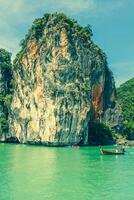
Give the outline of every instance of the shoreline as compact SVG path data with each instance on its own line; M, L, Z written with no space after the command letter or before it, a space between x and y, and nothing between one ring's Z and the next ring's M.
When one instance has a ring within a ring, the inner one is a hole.
M85 145L69 144L52 144L51 142L51 144L39 142L28 142L26 143L14 142L0 141L0 144L7 144L22 145L35 146L50 147L69 147L73 148L84 147L97 147L101 145L102 146L117 146L115 145L120 146L122 145L127 146L132 146L133 148L134 144L134 140L124 140L126 139L119 141L118 140L113 144L100 144L96 145L98 144L94 145Z

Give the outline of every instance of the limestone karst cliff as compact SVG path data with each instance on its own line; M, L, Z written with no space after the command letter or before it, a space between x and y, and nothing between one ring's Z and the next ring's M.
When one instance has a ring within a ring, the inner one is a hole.
M111 127L118 127L120 122L120 111L116 102L115 86L113 78L107 64L106 56L99 47L95 45L91 39L92 33L90 26L83 28L74 21L62 14L46 14L41 18L35 20L25 39L21 42L22 48L15 58L13 67L14 87L14 91L13 100L11 105L10 122L10 129L7 138L15 137L22 143L37 143L57 145L67 145L80 143L85 145L89 145L89 125L91 121L102 122Z

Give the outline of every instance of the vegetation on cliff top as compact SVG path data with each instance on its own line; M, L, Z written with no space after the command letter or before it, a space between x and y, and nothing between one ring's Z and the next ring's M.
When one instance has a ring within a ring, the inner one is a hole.
M8 117L10 105L12 97L12 69L11 58L11 54L5 50L4 49L0 49L0 133L4 133L8 132Z
M124 126L125 130L124 131L128 139L134 139L134 78L131 79L120 86L117 90L118 100L122 108L124 120Z
M33 39L36 39L37 41L41 39L45 28L51 29L52 28L56 25L57 29L59 28L60 29L63 27L69 27L71 35L70 40L72 37L72 33L74 37L79 37L82 39L80 40L86 41L86 44L93 44L95 51L97 51L103 58L103 56L106 57L105 53L96 45L91 41L91 37L93 36L93 33L90 25L88 23L88 25L84 27L78 24L78 23L76 20L72 19L64 14L65 13L56 13L58 12L51 14L47 13L41 18L39 18L35 19L31 27L25 37L20 43L21 49L17 55L15 60L13 61L15 62L20 59L21 59L26 49L27 45L28 42Z
M35 19L31 28L26 36L24 40L22 40L20 44L23 48L27 42L27 41L31 35L32 33L32 37L34 37L38 40L42 36L44 27L47 25L48 25L48 28L51 28L51 23L48 23L52 21L55 25L60 23L65 24L65 23L69 25L70 28L74 29L82 35L87 37L91 37L93 35L92 30L90 25L88 25L85 27L80 26L77 22L76 20L72 19L64 14L65 13L58 13L50 14L46 13L42 18L39 18Z
M30 43L35 42L39 48L44 45L44 50L47 45L47 39L51 38L53 42L53 45L50 45L49 50L47 56L44 52L43 56L51 62L52 58L52 46L57 46L58 42L58 49L60 46L60 42L61 32L64 28L67 36L68 50L72 56L72 60L77 60L78 56L76 54L78 48L84 49L82 50L88 49L88 53L91 55L93 64L95 69L95 62L97 66L98 65L103 63L104 68L107 69L106 56L100 48L96 45L95 45L91 39L92 35L93 35L92 30L90 24L85 27L80 26L76 21L68 17L62 13L55 13L53 14L46 14L41 18L35 19L31 28L28 33L25 37L25 39L21 41L20 46L21 44L21 50L18 54L14 62L17 69L21 67L21 60L24 55L29 53L28 50ZM59 104L63 104L61 96L64 96L64 99L68 100L69 98L73 96L75 105L79 102L79 95L81 90L81 96L84 100L88 97L90 93L89 88L89 83L90 83L88 74L86 72L87 77L83 77L83 70L77 63L74 71L74 65L67 65L67 60L62 58L62 62L66 65L64 66L64 70L58 69L54 70L53 80L59 76L58 81L47 80L48 77L46 77L47 82L46 85L46 95L49 94L49 90L51 90L52 98L54 101L58 96L61 101ZM110 129L104 125L97 123L93 123L91 126L91 133L89 136L90 140L98 144L107 144L107 141L112 141L112 134ZM71 104L70 108L66 108L71 112L72 109ZM107 70L107 78L109 73L109 70ZM66 75L69 78L66 81ZM76 81L73 77L77 77ZM95 76L96 81L98 77ZM112 84L111 82L108 84Z

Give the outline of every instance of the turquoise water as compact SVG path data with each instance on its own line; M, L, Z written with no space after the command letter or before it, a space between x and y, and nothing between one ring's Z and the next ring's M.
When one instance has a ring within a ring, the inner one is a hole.
M18 145L4 144L0 144L0 200L134 200L134 148L128 148L125 156L113 156L101 155L97 147L84 147L79 149L69 148L51 148L35 146Z

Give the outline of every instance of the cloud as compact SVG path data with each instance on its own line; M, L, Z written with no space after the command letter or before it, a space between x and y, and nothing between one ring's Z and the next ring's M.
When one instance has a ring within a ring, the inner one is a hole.
M0 0L0 47L5 48L10 51L12 51L14 55L15 54L19 47L19 42L24 36L27 32L28 28L31 26L32 22L35 18L40 17L46 12L64 12L68 15L72 17L77 19L78 16L87 16L89 17L93 15L94 16L98 16L102 15L102 12L105 13L107 12L109 14L111 10L113 10L120 6L124 3L124 0L117 0L119 1L113 0L108 1L106 0L52 0L15 0L10 0L4 1L6 0Z
M31 25L33 20L38 17L40 17L46 12L64 12L71 16L74 15L78 14L79 12L83 12L87 9L91 9L94 5L94 0L79 0L75 1L71 0L30 0L15 0L17 1L11 0L6 1L4 0L0 0L0 48L4 48L8 50L13 52L13 54L15 54L19 48L19 42L24 36Z
M15 0L17 1L11 0L6 1L4 0L0 0L1 8L2 11L6 11L6 10L10 9L10 10L9 14L7 11L6 15L16 13L14 14L21 13L19 14L24 13L30 14L37 11L37 9L51 10L59 10L59 12L62 8L64 11L68 11L77 13L86 10L84 9L89 9L93 7L95 3L95 0L79 0L75 1L71 0L37 0L28 0L30 1L24 0Z
M45 13L52 12L63 12L68 15L76 19L78 19L84 24L88 24L92 18L93 22L97 24L98 22L101 23L104 21L108 20L108 24L110 19L112 20L115 12L119 12L123 7L126 8L126 6L132 7L133 1L131 0L102 0L6 0L0 0L0 48L4 48L9 51L13 53L13 58L19 49L19 43L21 39L23 39L29 27L31 27L32 22L35 18L40 17ZM111 64L111 68L115 76L116 84L118 86L130 78L134 76L134 61L127 62L120 62ZM104 28L103 26L102 24L102 28Z
M71 0L65 1L61 0L59 6L60 7L63 9L69 10L74 12L77 13L75 12L80 12L86 10L86 9L90 9L94 8L95 4L95 1L93 0L79 0L75 1Z
M108 1L104 0L102 1L96 0L96 5L97 13L102 13L100 14L104 13L108 13L116 10L122 7L123 5L124 7L124 2L125 1L121 0L116 1L118 0L112 0Z
M111 64L111 68L114 74L114 75L116 82L117 87L131 78L133 78L134 76L134 61L128 61L124 62L119 62Z
M0 36L0 42L1 40L0 44L0 48L3 48L7 50L12 53L13 56L13 58L18 51L19 47L20 38L12 37L4 37Z

